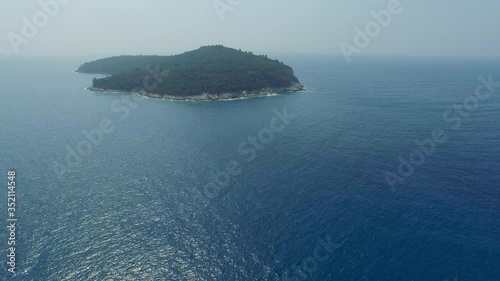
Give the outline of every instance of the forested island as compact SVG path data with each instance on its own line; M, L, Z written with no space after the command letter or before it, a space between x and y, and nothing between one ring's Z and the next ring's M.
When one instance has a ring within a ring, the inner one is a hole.
M85 63L78 68L77 72L109 75L104 78L94 78L92 87L87 90L102 92L137 92L142 95L157 98L180 100L210 100L243 98L263 96L279 93L301 91L304 87L295 76L292 68L277 60L270 59L265 55L255 55L251 52L246 52L218 45L202 47L196 50L173 56L120 56L107 58Z

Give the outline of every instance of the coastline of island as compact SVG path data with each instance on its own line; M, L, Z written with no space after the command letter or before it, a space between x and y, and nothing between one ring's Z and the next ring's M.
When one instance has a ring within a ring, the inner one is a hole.
M157 99L203 101L244 99L277 95L281 93L302 92L305 88L295 76L293 69L282 61L270 59L265 55L256 55L252 53L219 45L203 46L198 49L171 56L115 56L84 63L75 71L80 73L108 75L104 78L93 78L92 85L86 89L93 92L122 93L129 93L134 92L142 96ZM156 82L154 88L146 87L147 81L154 78Z
M279 94L305 91L305 86L300 83L295 83L288 87L274 88L264 88L259 90L225 93L213 94L205 93L198 95L185 96L173 95L165 95L153 93L145 91L140 91L134 92L119 90L104 89L95 87L88 87L85 89L92 92L109 93L137 93L138 95L150 98L162 100L191 101L209 101L226 100L245 99L272 96Z

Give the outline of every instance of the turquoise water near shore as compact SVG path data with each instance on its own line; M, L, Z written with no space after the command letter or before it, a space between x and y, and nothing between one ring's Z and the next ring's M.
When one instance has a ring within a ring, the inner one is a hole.
M291 66L308 91L244 100L201 102L155 100L126 94L92 93L84 90L95 75L72 73L84 59L0 59L0 167L6 178L8 168L17 171L18 212L18 272L14 280L395 280L500 280L500 173L500 87L487 98L454 111L454 122L443 117L454 105L472 101L481 76L500 80L500 62L481 60L363 58L351 64L337 58L301 57L282 59ZM429 139L435 129L441 129L448 137L403 181L397 183L392 191L385 178L387 172L400 176L400 156L409 161L411 153L420 147L414 142ZM263 130L285 108L294 118L253 153L242 154L238 147ZM104 123L109 130L96 145L89 147L79 144L88 139L82 131L94 132ZM223 175L230 163L237 163L240 171L228 179ZM86 154L78 159L67 157L79 149ZM6 250L7 230L2 229L2 246ZM3 262L2 280L11 280ZM54 162L68 171L54 170Z

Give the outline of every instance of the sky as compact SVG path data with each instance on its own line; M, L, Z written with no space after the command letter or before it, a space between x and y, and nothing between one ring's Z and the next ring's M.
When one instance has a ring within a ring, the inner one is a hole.
M22 0L2 0L0 7L0 54L24 56L55 56L145 54L176 54L206 45L219 44L263 54L301 54L342 55L346 50L351 51L355 48L359 53L371 55L421 56L482 57L500 57L500 34L497 30L500 26L500 1L494 0L418 0L400 0L397 14L387 6L398 4L398 0ZM355 45L356 27L363 31L374 19L373 12L390 14L390 22L377 23L380 29L368 36L369 44ZM26 26L35 27L36 32Z

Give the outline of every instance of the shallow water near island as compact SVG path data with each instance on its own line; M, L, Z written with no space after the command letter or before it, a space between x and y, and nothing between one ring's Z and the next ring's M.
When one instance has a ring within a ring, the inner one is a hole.
M500 221L500 89L479 105L456 131L443 118L444 112L474 94L480 75L500 80L500 62L468 61L363 58L349 65L339 59L303 57L283 59L306 87L308 91L261 98L208 102L167 101L144 98L129 105L131 94L92 93L84 90L96 76L71 72L85 59L2 59L0 71L0 165L5 174L9 168L17 171L18 215L18 274L14 280L282 280L285 276L315 280L500 280ZM414 141L430 138L434 129L444 129L448 141L436 145L435 152L392 192L383 176L385 172L398 173L399 156L407 157L418 147ZM97 129L103 120L109 121L113 129L71 171L59 176L54 172L54 161L66 166L68 153L86 139L82 132ZM294 118L248 161L250 155L238 152L239 145L269 126L277 111L285 110ZM238 163L242 173L230 177L229 184L221 184L220 172L225 171L229 163ZM214 182L221 188L207 196L206 185Z

